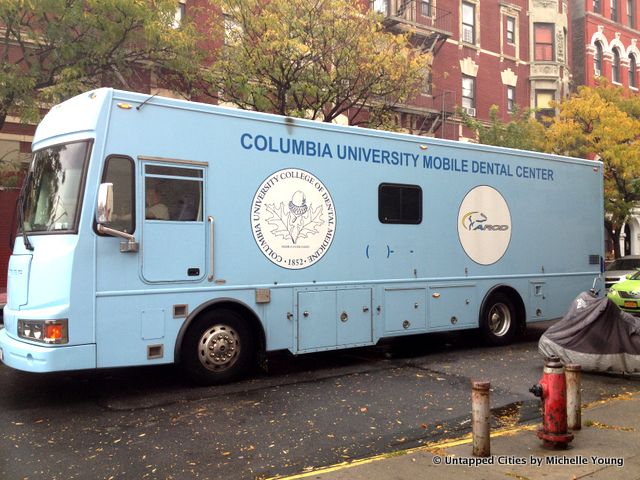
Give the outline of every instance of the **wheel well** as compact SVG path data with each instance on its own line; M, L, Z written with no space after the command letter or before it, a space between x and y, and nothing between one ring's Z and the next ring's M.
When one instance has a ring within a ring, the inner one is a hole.
M505 285L498 285L488 291L484 298L480 309L479 322L480 321L486 305L494 294L501 293L509 297L513 304L516 310L516 320L518 323L518 329L521 333L526 327L526 309L523 301L518 291L512 287Z
M184 338L186 333L194 321L204 315L207 315L217 310L230 310L241 316L244 320L248 322L250 330L255 337L258 348L257 354L266 351L266 336L262 324L255 312L246 305L237 302L232 300L217 300L200 306L193 311L182 326L176 340L174 359L175 364L180 361L181 351Z

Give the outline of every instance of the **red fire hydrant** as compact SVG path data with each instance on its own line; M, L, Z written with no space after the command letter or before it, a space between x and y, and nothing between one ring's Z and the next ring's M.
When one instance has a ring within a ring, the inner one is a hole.
M543 375L538 385L533 386L529 391L542 399L543 420L543 428L537 431L537 436L543 440L543 445L548 448L559 449L567 449L568 443L575 437L567 431L567 404L566 383L564 369L558 357L551 357L546 359Z

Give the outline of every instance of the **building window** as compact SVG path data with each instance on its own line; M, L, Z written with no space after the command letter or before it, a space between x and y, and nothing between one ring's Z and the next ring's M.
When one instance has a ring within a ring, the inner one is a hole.
M596 42L595 47L596 47L596 51L594 59L594 74L597 78L602 75L603 58L603 48L601 42Z
M476 33L475 32L475 5L467 2L462 2L462 40L467 43L475 44Z
M594 13L601 13L601 0L593 0L593 9Z
M462 106L466 113L472 116L475 116L475 78L467 76L462 76Z
M627 0L627 15L628 23L629 27L634 28L635 28L635 4L634 0Z
M178 28L180 27L182 23L184 18L185 18L186 8L185 4L181 2L179 2L174 16L173 28L177 29Z
M379 220L381 223L404 224L420 224L422 220L422 191L421 187L414 185L390 184L384 183L379 185L378 194L378 210Z
M426 95L432 95L433 93L433 73L431 69L428 69L424 76L424 81L422 89L422 93Z
M553 107L552 102L554 101L555 91L551 90L538 90L535 92L536 106L536 119L543 121L548 120L543 117L551 117L555 116L555 110Z
M506 38L508 43L513 44L515 43L515 19L512 17L507 17L506 22Z
M238 23L230 16L224 14L224 46L235 46L239 44L243 35L243 31L242 26Z
M554 24L534 24L534 30L535 34L534 59L537 61L554 61Z
M614 47L613 52L612 75L612 80L617 83L621 83L620 68L620 54L618 49Z
M375 12L385 15L387 15L388 11L388 0L374 0L373 3L373 8Z
M618 20L618 12L619 14L618 7L618 0L611 0L611 17L612 21L617 22Z
M637 74L636 72L637 68L637 64L636 60L635 55L631 54L629 56L629 86L635 88L637 88Z
M430 0L422 0L421 5L421 12L422 16L429 17L431 17L432 13L432 4L431 6L432 1Z
M515 87L511 86L507 86L507 111L511 113L515 111Z

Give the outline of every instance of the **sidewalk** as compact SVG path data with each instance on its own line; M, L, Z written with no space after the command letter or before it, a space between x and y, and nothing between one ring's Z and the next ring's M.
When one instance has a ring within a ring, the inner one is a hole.
M316 480L408 480L434 478L441 480L465 478L489 480L506 479L531 480L535 479L556 480L598 479L605 480L640 480L640 391L590 405L582 410L582 430L573 432L575 437L567 450L546 450L535 434L538 424L517 427L510 431L493 432L491 440L491 457L483 459L472 456L471 438L447 442L339 465L285 478L289 480L306 478ZM494 463L489 465L470 466L470 463L484 461Z

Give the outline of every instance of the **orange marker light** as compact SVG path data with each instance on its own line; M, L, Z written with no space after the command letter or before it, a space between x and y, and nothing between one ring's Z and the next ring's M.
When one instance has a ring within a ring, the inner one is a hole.
M46 324L45 327L45 338L51 340L59 340L63 338L63 326L60 324Z

